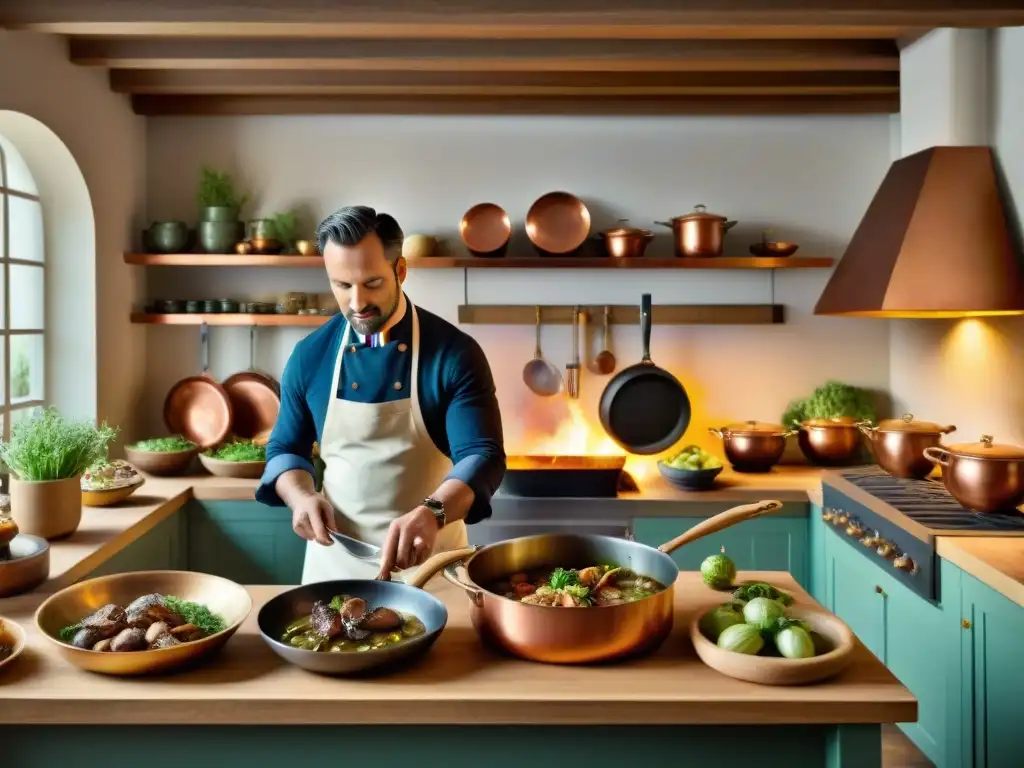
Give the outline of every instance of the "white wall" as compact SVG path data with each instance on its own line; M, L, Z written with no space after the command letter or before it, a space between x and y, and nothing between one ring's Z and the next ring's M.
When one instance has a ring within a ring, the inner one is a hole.
M133 114L125 97L111 93L106 72L73 66L68 62L66 44L57 37L0 31L0 109L21 113L44 124L62 142L79 166L93 204L95 233L71 217L47 222L48 247L60 247L57 261L95 259L95 286L89 279L93 270L88 267L48 276L57 290L53 331L60 380L54 387L55 404L79 416L97 416L123 428L125 437L132 438L141 395L145 334L127 321L135 299L140 277L123 264L121 253L130 247L144 208L145 150L144 120ZM33 155L46 149L45 145L33 147L27 121L7 121L7 132L31 166ZM61 210L53 189L47 190L45 185L56 182L38 162L32 169L39 185L44 207L53 202ZM81 347L71 355L62 351L60 340L83 339L82 323L88 327ZM52 227L60 227L60 238L52 239Z
M939 29L904 52L901 91L913 100L902 113L904 154L935 144L991 143L1005 178L1011 222L1018 231L1024 211L1024 97L1019 80L1024 69L1024 28L1006 28L988 32L988 52L979 63L978 36L985 32ZM950 438L955 442L974 442L983 434L993 434L998 441L1024 444L1024 358L1020 353L1024 339L1024 318L950 320L892 320L891 383L898 409L911 411L920 418L958 425L958 432Z
M407 233L436 232L458 241L454 231L463 212L476 201L491 200L506 207L519 230L530 203L547 190L568 189L588 201L598 231L621 217L660 230L650 253L669 255L671 234L649 223L683 213L699 202L740 222L726 239L729 253L744 254L766 226L801 244L801 254L839 257L889 165L891 125L888 117L654 119L331 117L157 118L148 121L148 207L151 218L196 220L194 197L199 167L204 162L232 170L260 195L253 211L264 214L301 204L312 223L342 204L368 204L395 215ZM885 390L888 379L888 324L874 320L813 317L811 311L829 273L812 270L776 273L775 300L788 306L788 324L774 327L657 327L653 335L653 357L681 377L696 407L688 438L707 443L705 426L749 418L778 420L786 403L831 377ZM662 303L770 303L773 293L770 273L690 271L566 272L477 270L469 272L469 301L480 303L630 303L646 290ZM532 398L521 382L521 367L532 355L532 328L465 327L484 345L496 376L511 451L523 449L527 427L560 421L566 404ZM206 298L280 295L285 290L328 291L324 276L318 272L198 268L147 270L150 298ZM158 431L161 400L175 379L198 372L198 330L155 326L148 331L146 396L151 430ZM464 294L462 271L413 271L407 284L412 299L453 321ZM245 329L212 329L212 372L220 378L248 365L248 337ZM278 374L301 330L262 329L257 366ZM570 359L569 328L547 328L544 337L546 355L561 366ZM639 359L638 330L618 328L612 346L623 365ZM592 419L605 380L583 376L583 405Z

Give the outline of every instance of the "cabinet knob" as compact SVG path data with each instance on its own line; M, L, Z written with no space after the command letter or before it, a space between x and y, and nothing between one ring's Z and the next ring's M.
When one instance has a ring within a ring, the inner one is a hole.
M874 589L876 593L880 595L884 595L885 594L883 589L878 585L877 584Z
M964 618L961 622L961 625L963 629L968 630L966 629L971 629L972 625L971 621L967 620L969 619Z
M912 574L917 573L918 569L916 564L913 559L905 555L900 555L893 560L893 567L897 569L905 571Z
M823 510L821 516L823 521L827 522L831 522L835 514L835 509L827 508Z
M834 518L834 523L840 525L844 525L849 521L849 516L844 512L840 511Z
M877 554L886 558L893 556L895 553L895 548L891 543L883 540L876 549Z
M850 523L846 529L846 535L853 537L859 537L864 533L864 528L856 523Z
M859 541L864 546L868 548L876 548L881 541L877 531L872 535L866 536Z

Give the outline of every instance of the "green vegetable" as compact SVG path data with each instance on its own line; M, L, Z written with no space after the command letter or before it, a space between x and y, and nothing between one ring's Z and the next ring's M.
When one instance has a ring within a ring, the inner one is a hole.
M815 649L813 641L809 633L799 626L791 626L781 630L775 635L774 640L776 647L783 657L793 659L812 658L815 654Z
M579 581L578 573L574 570L569 570L558 567L553 571L549 580L549 585L552 590L563 590L568 586L578 585Z
M712 642L716 642L724 630L731 626L744 623L743 610L742 604L737 602L728 602L703 615L699 624L701 632Z
M755 655L764 647L764 640L757 628L749 624L735 624L724 629L717 640L717 646L729 651L751 655Z
M859 420L876 420L876 411L871 393L866 390L835 381L829 381L816 389L809 397L792 401L787 408L782 418L782 423L787 426L810 419L831 419L847 417Z
M745 604L743 608L743 615L746 622L759 630L769 631L775 628L779 619L783 617L784 610L782 605L774 600L762 597L756 597Z
M700 570L705 584L714 589L727 589L732 587L736 574L736 568L732 560L725 555L725 549L723 546L720 554L715 554L708 557L702 562Z
M793 603L793 598L784 592L767 583L761 582L745 582L736 589L733 594L734 599L740 600L746 602L758 597L763 597L780 602L784 607Z
M721 460L694 444L686 446L677 454L663 463L667 466L677 469L693 470L714 469L722 466Z
M108 444L116 437L118 430L107 426L105 422L99 428L89 422L74 422L64 419L54 407L37 410L30 419L12 424L10 441L0 443L0 461L22 481L48 481L68 479L80 476L91 466L106 457Z
M199 208L216 207L229 207L238 211L249 199L248 193L237 193L233 181L229 173L217 171L207 166L202 166L200 183L197 195L197 204Z
M61 641L67 644L71 643L75 635L82 626L80 622L63 628L59 632L59 637Z
M207 634L214 634L222 631L227 627L224 619L218 615L213 613L204 605L171 596L165 596L163 602L166 607L200 629Z
M193 450L197 447L196 444L179 435L155 438L140 441L134 445L129 447L135 450L143 452L166 453L172 453Z
M583 605L589 605L590 601L590 592L589 588L578 584L569 584L562 591L578 599Z
M257 445L253 442L240 440L224 444L213 450L206 451L205 455L219 460L239 462L257 462L266 460L265 446Z
M329 607L334 610L340 612L342 607L350 598L346 595L336 595L332 597L329 603Z

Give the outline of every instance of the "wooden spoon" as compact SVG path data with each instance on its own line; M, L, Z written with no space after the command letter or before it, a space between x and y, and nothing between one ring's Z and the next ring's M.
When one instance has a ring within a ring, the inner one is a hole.
M606 306L604 309L603 332L603 349L595 358L591 367L592 371L601 375L607 375L614 371L616 366L616 359L609 347L609 325L610 307Z

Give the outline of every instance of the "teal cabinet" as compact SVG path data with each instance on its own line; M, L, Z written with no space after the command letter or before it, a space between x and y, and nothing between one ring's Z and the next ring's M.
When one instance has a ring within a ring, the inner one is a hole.
M881 573L875 565L845 542L835 538L835 534L825 530L825 599L823 604L842 619L873 654L884 662L885 634L885 612L884 591L877 578Z
M702 561L709 555L720 551L723 546L739 570L789 571L800 585L806 587L808 580L808 529L806 516L793 517L767 516L744 522L686 545L671 554L681 570L698 570ZM633 535L637 541L653 546L659 546L702 522L703 518L636 518L633 522Z
M808 576L808 591L818 602L824 605L826 601L826 524L822 519L822 506L815 504L811 504L808 522L808 545L809 549Z
M189 569L219 575L243 584L296 584L300 583L306 543L292 530L290 512L285 508L271 508L254 501L192 501L183 510L187 519L186 555Z
M180 513L174 513L158 523L150 530L107 559L95 570L89 573L89 578L132 571L159 570L179 570L188 568L185 547L185 519Z
M1019 704L1024 685L1024 665L1020 661L1021 641L1024 636L1024 609L968 574L962 574L964 614L960 637L964 669L970 672L963 693L964 721L973 743L962 750L962 765L989 768L1015 768L1024 762L1024 728L1021 723Z

